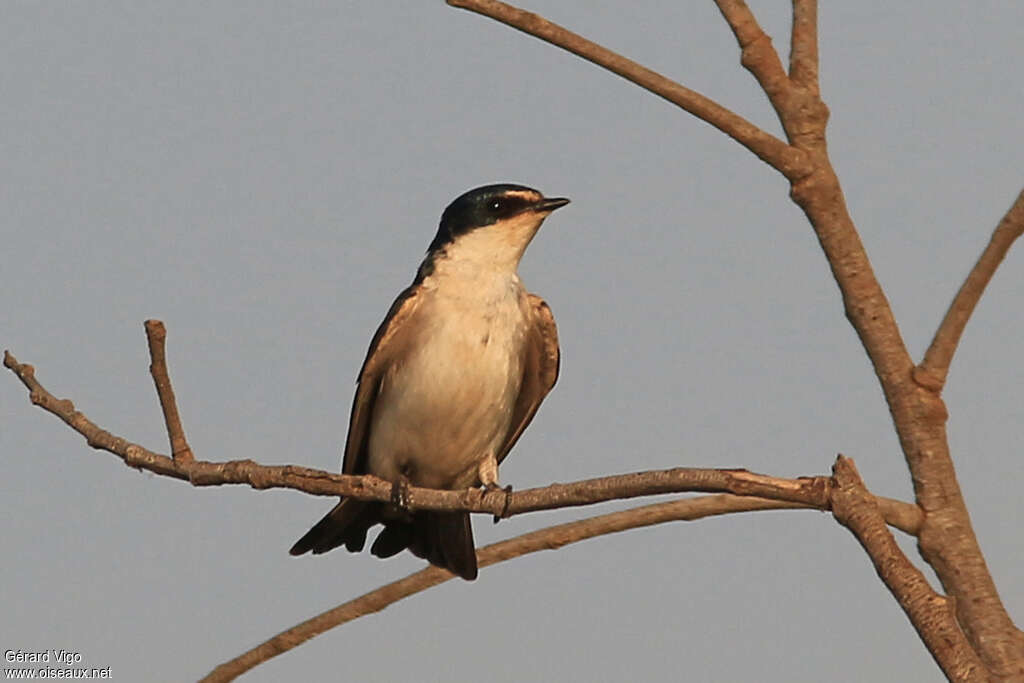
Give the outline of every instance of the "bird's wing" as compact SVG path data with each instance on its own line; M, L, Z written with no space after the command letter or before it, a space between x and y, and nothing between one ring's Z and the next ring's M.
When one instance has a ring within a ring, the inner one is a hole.
M353 402L342 466L342 474L366 474L366 460L373 407L378 394L382 377L396 357L400 357L411 340L411 335L401 333L420 303L420 299L416 295L418 288L414 284L399 294L373 337L359 375L356 394Z
M416 294L418 290L415 283L399 295L373 337L358 378L358 385L352 408L342 467L343 474L366 474L369 433L374 405L384 375L397 357L405 350L411 336L402 332L419 304ZM300 555L312 550L314 554L321 554L341 545L354 552L362 551L368 529L379 520L379 504L344 497L333 509L292 546L290 554Z
M550 309L544 300L533 294L527 294L529 308L532 313L532 323L527 332L523 362L523 376L520 391L513 409L509 431L500 450L496 456L499 463L505 458L531 421L543 400L556 383L559 371L560 357L556 325Z

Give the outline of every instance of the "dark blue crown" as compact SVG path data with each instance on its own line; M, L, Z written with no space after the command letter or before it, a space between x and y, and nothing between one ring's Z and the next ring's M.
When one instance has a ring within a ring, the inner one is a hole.
M488 185L469 190L458 197L446 208L442 214L438 231L429 248L430 252L441 249L457 237L478 228L493 224L501 219L513 216L534 205L536 201L522 195L521 193L529 193L538 198L542 196L538 191L525 186L505 183Z

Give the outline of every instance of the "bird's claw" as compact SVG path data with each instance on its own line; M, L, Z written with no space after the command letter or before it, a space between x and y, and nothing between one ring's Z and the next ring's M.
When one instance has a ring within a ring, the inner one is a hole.
M505 502L501 513L493 516L493 523L496 524L508 515L511 499L511 495L513 488L511 484L503 488L495 484L495 485L487 487L487 492L500 490L505 492Z
M394 507L403 512L408 512L409 508L409 483L407 479L403 477L392 483L390 502Z

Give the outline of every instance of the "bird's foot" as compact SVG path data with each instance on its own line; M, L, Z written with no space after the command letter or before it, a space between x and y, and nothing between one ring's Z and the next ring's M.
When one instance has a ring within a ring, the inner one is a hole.
M390 500L392 506L404 513L408 513L410 504L409 499L409 480L403 476L393 482L391 491Z
M508 514L510 502L510 495L512 491L512 486L510 485L502 489L498 482L498 462L493 454L488 454L480 463L478 467L478 476L481 483L485 489L485 494L493 491L504 490L506 495L503 509L500 515L495 515L493 519L495 524Z
M486 486L486 492L496 491L500 490L505 492L505 502L501 513L493 516L493 523L496 524L508 515L513 487L510 484L503 488L495 484L491 486Z

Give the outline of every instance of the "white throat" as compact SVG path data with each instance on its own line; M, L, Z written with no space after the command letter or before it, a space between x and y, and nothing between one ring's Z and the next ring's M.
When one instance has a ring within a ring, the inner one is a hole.
M545 216L539 216L533 213L525 213L493 225L478 228L457 237L444 248L444 255L435 260L435 266L438 270L452 268L467 270L477 269L514 276L525 250L537 232Z

